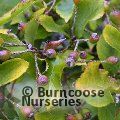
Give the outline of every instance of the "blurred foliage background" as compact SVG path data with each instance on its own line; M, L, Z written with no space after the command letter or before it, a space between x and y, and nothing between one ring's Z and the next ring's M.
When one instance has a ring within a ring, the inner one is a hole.
M20 1L21 0L0 0L0 16L1 16L6 12L8 11Z

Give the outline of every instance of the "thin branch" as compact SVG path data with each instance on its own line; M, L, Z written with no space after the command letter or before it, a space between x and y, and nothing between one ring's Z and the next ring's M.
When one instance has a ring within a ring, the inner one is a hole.
M78 40L77 39L76 44L74 50L75 52L77 49L80 41Z
M53 0L52 3L51 7L50 8L46 13L48 14L53 8L56 2L56 0Z

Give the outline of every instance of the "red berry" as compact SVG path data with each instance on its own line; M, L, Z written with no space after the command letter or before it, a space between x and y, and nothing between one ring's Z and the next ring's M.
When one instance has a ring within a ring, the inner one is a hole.
M72 39L72 41L75 41L77 39L76 36L73 36Z
M110 13L110 18L113 23L117 25L120 25L120 10L115 10Z
M80 58L82 59L84 59L88 56L87 55L86 51L81 51L80 54Z
M22 22L21 21L18 25L18 30L23 31L25 30L26 26L26 24Z
M45 55L49 58L55 58L56 56L56 51L53 49L48 49L45 53Z
M77 120L77 119L74 115L68 114L66 118L66 120Z
M0 59L1 61L5 61L9 59L11 54L11 52L7 50L1 50L0 53Z
M74 0L75 5L78 5L80 1L81 0Z
M44 75L40 75L37 79L37 84L40 85L46 85L48 82L48 77Z
M60 45L63 43L64 39L62 40L55 41L51 41L47 43L46 42L45 49L45 50L50 49L55 49Z
M114 56L111 56L107 58L107 62L112 64L116 64L120 61L119 60L118 58Z
M99 35L96 33L92 33L92 34L89 40L91 43L95 43L99 41Z

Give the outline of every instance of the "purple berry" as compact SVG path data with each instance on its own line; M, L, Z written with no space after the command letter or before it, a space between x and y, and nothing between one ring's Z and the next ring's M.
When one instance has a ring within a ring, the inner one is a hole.
M0 59L1 61L5 61L9 59L11 54L11 52L7 50L1 50L0 53Z
M110 18L113 23L117 25L120 25L120 10L115 10L110 13Z
M87 55L86 51L81 51L80 54L80 58L82 59L86 59Z
M48 82L48 77L44 75L40 75L37 79L37 84L40 85L46 85Z
M68 57L66 60L66 65L67 63L68 67L73 67L75 65L75 61L72 57Z
M27 1L25 0L21 0L22 3L25 3Z
M56 51L53 49L48 49L45 53L45 55L49 58L55 58L56 56Z
M32 108L27 106L28 107L24 107L21 109L23 114L27 117L30 118L28 117L32 117L33 113Z
M72 58L76 61L77 60L79 55L78 52L74 51L70 53L68 57L71 58Z
M24 15L27 20L30 20L31 16L29 12L26 12Z
M119 61L119 59L118 58L114 56L109 56L111 57L108 57L106 61L109 63L113 64L117 64Z
M91 37L90 37L89 41L94 44L95 42L96 44L99 40L99 35L96 33L92 33Z
M76 36L72 36L72 41L75 41L77 39Z

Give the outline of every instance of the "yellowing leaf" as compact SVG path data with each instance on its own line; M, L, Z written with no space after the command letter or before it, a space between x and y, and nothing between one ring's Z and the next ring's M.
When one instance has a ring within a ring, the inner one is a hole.
M114 27L110 25L107 25L104 30L103 32L103 36L106 42L115 49L119 51L120 53L120 32Z
M16 58L14 59L12 59L7 61L0 65L0 86L4 85L15 80L20 77L23 73L25 73L29 65L29 63L22 59Z
M77 80L75 85L76 89L83 90L83 91L85 90L89 90L89 91L93 90L97 90L95 91L98 92L100 90L104 91L104 95L103 97L99 97L97 94L95 97L90 96L88 97L83 97L86 101L89 104L96 107L102 107L107 105L113 102L112 96L109 90L110 82L109 84L108 72L104 70L99 70L99 67L100 63L98 62L93 62L89 63L86 69L79 79Z

